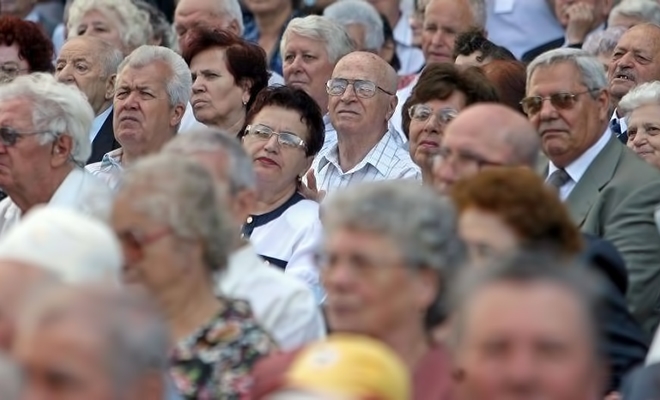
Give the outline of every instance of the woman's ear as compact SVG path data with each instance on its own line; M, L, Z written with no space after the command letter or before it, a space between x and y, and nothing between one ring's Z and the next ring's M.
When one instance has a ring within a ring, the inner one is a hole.
M247 105L251 98L251 89L253 85L252 81L248 79L244 79L239 86L243 89L242 98L243 105Z

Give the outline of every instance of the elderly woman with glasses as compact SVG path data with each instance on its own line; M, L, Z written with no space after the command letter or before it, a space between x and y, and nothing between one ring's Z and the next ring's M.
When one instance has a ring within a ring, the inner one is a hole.
M619 104L619 109L626 117L627 127L627 146L648 163L660 169L660 82L654 81L639 85L622 98Z
M461 70L452 64L431 64L424 69L410 96L403 106L402 117L402 122L403 131L409 139L409 150L411 158L421 168L423 183L431 183L431 164L432 156L437 153L446 124L454 118L463 109L473 104L481 102L495 102L499 100L496 89L478 69L470 68Z
M317 104L304 90L284 86L266 88L257 97L247 116L247 125L240 137L246 151L252 160L256 178L257 200L254 212L247 219L241 230L245 238L249 238L259 255L270 263L308 283L314 290L318 290L318 274L313 264L313 253L321 234L318 204L303 197L298 190L301 177L309 170L314 157L320 150L324 141L324 126L321 112Z
M51 41L42 30L38 24L11 16L5 15L0 18L0 83L12 80L18 76L36 72L53 72L54 68L52 61L54 49Z

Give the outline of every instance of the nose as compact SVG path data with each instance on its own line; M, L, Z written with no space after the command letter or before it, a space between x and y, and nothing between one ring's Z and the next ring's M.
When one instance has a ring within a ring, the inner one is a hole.
M436 46L440 46L444 45L445 41L445 34L442 29L438 29L436 33L432 36L431 43L432 45Z
M441 134L444 129L443 125L439 119L434 113L433 115L429 116L423 128L423 131L427 133L440 134Z
M298 56L295 56L288 67L291 68L292 72L301 72L302 70L302 57Z
M633 55L629 53L626 53L617 60L611 62L611 66L615 72L620 69L627 68L629 68L633 66Z
M193 94L197 94L202 93L206 91L205 87L201 81L201 80L198 76L193 83L192 90Z
M432 162L432 166L431 171L433 178L434 184L440 184L448 188L458 179L458 174L450 161L446 159L437 159Z
M350 266L343 263L338 263L331 266L327 266L321 269L321 278L323 286L326 287L328 291L332 291L333 287L335 289L350 286L352 279L352 275Z
M541 108L536 116L542 120L550 120L555 119L557 115L557 111L555 107L551 102L549 98L542 100Z
M344 102L350 102L355 100L357 96L354 89L354 85L352 84L348 84L345 90L340 97L340 99Z
M134 92L130 92L127 97L123 99L115 100L117 108L133 110L137 110L139 107L138 93Z
M74 82L74 77L72 72L72 68L71 66L67 64L60 71L56 73L56 77L59 82L65 83L69 84Z
M274 154L278 153L279 148L278 137L276 134L273 134L266 142L263 149L270 153L274 153Z
M647 141L646 136L644 132L640 130L638 130L636 134L631 138L633 139L629 141L629 144L632 144L631 148L632 147L640 147Z

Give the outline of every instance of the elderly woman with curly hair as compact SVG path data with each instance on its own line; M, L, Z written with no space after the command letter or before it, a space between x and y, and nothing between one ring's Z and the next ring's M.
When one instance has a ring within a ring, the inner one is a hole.
M473 104L481 102L495 102L499 100L496 89L482 72L476 68L460 69L454 65L442 63L428 65L421 74L409 97L404 104L401 111L402 129L409 139L409 150L411 158L421 168L423 181L430 182L431 176L431 156L436 154L443 136L445 126L465 108Z
M130 0L77 0L70 6L67 26L69 37L88 35L98 37L110 43L127 55L139 46L151 43L154 35L149 13L136 5Z
M0 18L0 81L9 81L20 75L24 75L34 72L52 72L54 68L52 63L54 50L52 43L41 28L35 23L23 20L16 17L5 15Z

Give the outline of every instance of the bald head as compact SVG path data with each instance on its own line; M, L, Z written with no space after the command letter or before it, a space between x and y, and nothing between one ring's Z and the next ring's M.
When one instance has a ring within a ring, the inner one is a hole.
M464 110L458 116L447 128L446 134L451 131L457 131L451 134L460 132L465 135L472 135L480 137L493 148L501 149L508 156L501 160L507 164L534 167L540 150L540 141L537 132L528 120L524 116L508 107L498 104L478 104Z
M379 56L369 52L352 52L340 59L335 68L335 71L348 68L353 69L359 69L369 75L369 79L375 82L384 89L391 93L395 93L397 88L398 79L396 71L385 61Z

